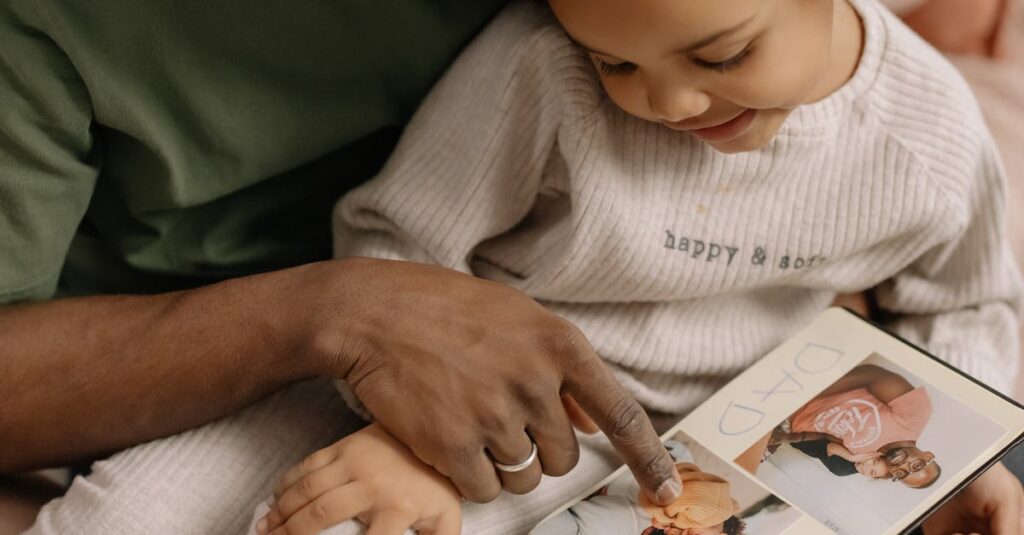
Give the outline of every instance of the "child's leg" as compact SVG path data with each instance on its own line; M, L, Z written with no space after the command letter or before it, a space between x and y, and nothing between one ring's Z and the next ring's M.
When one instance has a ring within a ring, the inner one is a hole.
M114 535L143 533L224 534L244 533L256 503L267 498L281 473L314 451L361 427L363 421L348 411L331 383L324 379L299 384L259 402L237 414L184 433L138 446L95 464L89 477L77 477L65 496L48 504L41 512L30 534L105 533Z

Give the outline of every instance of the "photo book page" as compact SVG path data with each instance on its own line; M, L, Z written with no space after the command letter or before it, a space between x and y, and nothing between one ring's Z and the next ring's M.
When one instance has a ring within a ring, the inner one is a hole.
M680 535L825 535L894 535L908 533L932 512L1024 438L1024 408L945 363L844 309L833 308L729 383L661 437L683 481L683 492L675 502L663 508L645 499L631 473L624 466L584 494L570 501L530 531L536 535Z

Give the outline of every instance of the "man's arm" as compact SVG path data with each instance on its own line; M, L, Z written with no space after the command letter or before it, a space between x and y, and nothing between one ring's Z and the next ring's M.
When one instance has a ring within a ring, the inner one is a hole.
M312 266L230 281L195 290L151 296L103 296L0 307L0 340L4 340L0 360L0 472L11 472L77 461L192 427L228 413L289 382L313 375L295 323L301 292L294 292L318 269Z
M494 466L483 453L485 445L507 443L529 426L538 442L552 446L540 455L546 469L566 474L575 464L579 453L560 398L563 393L573 396L611 440L647 491L661 503L671 502L681 489L674 466L641 407L613 377L578 329L514 289L436 266L378 260L354 259L325 262L226 282L197 290L152 297L96 297L8 307L0 312L0 337L11 350L0 361L0 472L16 471L85 457L193 426L227 413L292 380L311 376L340 377L374 398L367 405L379 423L400 438L418 457L452 469L452 479L468 487L496 476ZM488 501L498 495L499 487L481 492L480 501ZM569 442L541 440L543 434L563 435ZM482 463L465 464L466 456L478 456ZM496 428L493 422L513 422Z
M875 365L862 365L855 368L821 393L819 397L827 396L860 388L865 388L880 401L887 404L914 389L913 385L900 375Z
M768 447L772 434L769 432L738 456L734 461L737 465L746 470L751 474L756 474L758 468L763 459Z

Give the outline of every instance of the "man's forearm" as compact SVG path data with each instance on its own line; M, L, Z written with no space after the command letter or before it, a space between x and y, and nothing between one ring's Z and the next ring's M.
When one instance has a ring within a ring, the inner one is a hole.
M151 296L104 296L0 307L0 474L83 459L190 428L236 410L287 383L313 375L294 331L294 310L281 300L292 294L288 273L281 272L230 281L191 291Z

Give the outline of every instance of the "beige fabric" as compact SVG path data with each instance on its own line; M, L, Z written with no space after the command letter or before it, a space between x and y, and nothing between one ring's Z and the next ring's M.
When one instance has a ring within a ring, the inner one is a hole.
M1024 11L1018 3L1007 29L1008 57L997 61L975 57L952 57L953 62L963 74L976 94L984 112L986 120L1001 150L1009 177L1008 200L1008 216L1010 241L1018 262L1024 265L1024 149L1024 74ZM1024 399L1024 383L1018 379L1017 398ZM1024 337L1024 320L1020 326L1021 337ZM1024 361L1024 351L1020 357Z
M278 474L311 452L361 424L361 420L351 415L328 381L315 381L297 385L256 404L234 416L217 421L197 429L136 447L93 464L91 476L76 478L65 496L48 504L41 512L30 534L230 534L243 532L256 504L268 496Z
M95 464L91 476L76 478L66 496L46 505L28 535L143 535L229 535L249 532L256 507L268 497L280 474L310 453L363 426L363 420L349 412L329 381L319 380L296 385L233 416L182 434L142 445ZM544 478L540 487L528 496L505 495L488 505L467 504L464 509L464 533L500 535L525 532L570 496L588 489L617 468L616 456L602 436L580 436L581 460L571 475L560 478ZM366 530L354 520L324 532L330 535L359 534Z

